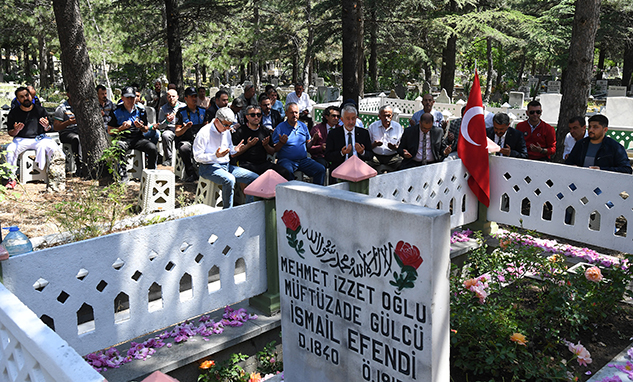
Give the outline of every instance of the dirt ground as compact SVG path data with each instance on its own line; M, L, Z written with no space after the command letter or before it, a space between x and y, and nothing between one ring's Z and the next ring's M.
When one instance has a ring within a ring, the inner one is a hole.
M83 200L93 191L97 193L102 192L104 187L99 185L97 180L89 180L73 177L68 177L65 192L53 193L46 192L46 183L38 182L19 184L14 191L10 191L5 195L0 195L0 226L5 227L15 225L19 226L21 231L31 238L56 233L63 231L58 219L59 213L53 212L55 203ZM176 208L182 207L193 204L197 183L186 183L176 181ZM126 205L130 204L136 206L140 185L140 181L129 181L125 195L121 200L121 204ZM11 137L3 130L0 134L0 145L11 142ZM129 217L135 215L131 210L121 217ZM172 168L158 165L158 169L165 169L172 170ZM7 231L3 231L3 238ZM104 195L104 201L108 198Z

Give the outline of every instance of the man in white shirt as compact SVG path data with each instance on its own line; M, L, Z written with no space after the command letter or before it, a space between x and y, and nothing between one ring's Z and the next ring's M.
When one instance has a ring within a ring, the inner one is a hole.
M199 176L210 180L215 183L222 185L223 209L233 207L234 188L236 181L244 186L249 184L258 177L256 173L230 164L230 157L246 149L242 141L237 146L233 145L230 129L235 120L235 114L230 108L225 107L218 110L214 119L208 124L202 127L195 138L193 148L194 159L200 164L199 171ZM253 201L253 196L246 196L246 203Z
M416 112L409 121L410 127L418 127L421 116L426 113L433 115L434 119L434 127L442 128L445 132L446 127L446 123L443 118L443 114L439 111L433 108L435 101L432 94L428 93L424 95L422 101L423 109Z
M576 143L578 141L586 137L587 137L587 133L585 117L577 116L570 119L568 124L569 128L569 132L566 136L564 142L564 148L563 159L566 159Z
M300 83L295 83L295 92L289 93L286 99L286 105L292 103L296 103L299 109L299 120L307 124L308 130L312 130L313 123L311 115L312 107L310 98L308 94L304 92L304 86Z
M398 171L403 158L398 155L397 151L403 131L402 127L398 122L392 121L393 113L392 108L388 105L384 105L379 110L379 120L371 124L368 128L372 144L372 150L374 154L372 165L379 173Z

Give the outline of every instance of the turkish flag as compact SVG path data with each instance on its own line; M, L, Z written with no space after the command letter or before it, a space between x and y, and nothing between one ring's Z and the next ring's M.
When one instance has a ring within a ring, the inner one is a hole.
M470 174L468 181L469 186L480 202L488 208L490 200L489 161L486 131L480 85L478 75L476 70L473 84L462 120L457 150L459 156Z

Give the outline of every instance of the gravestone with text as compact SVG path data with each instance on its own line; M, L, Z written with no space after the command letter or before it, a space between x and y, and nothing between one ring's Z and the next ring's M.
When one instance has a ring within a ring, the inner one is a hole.
M603 93L607 92L608 84L608 80L598 80L597 79L596 84L595 92L599 94L599 93Z
M449 216L446 212L345 191L296 182L276 186L276 199L284 368L284 380L305 382L390 381L415 381L446 382L450 381L449 360Z

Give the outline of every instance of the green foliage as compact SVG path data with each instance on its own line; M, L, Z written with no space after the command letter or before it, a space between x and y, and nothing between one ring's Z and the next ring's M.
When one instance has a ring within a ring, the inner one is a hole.
M71 232L74 241L79 241L103 235L112 232L115 223L131 209L132 205L123 203L127 188L126 184L115 183L100 190L97 186L93 186L82 192L81 197L68 201L58 202L53 204L47 215L55 220L61 232Z
M451 280L451 361L454 366L471 375L483 375L487 378L538 381L567 380L568 362L573 356L564 345L566 340L576 342L581 331L591 329L592 325L616 311L616 305L623 297L626 285L633 279L632 273L625 267L616 265L602 270L604 277L600 282L589 281L583 270L577 273L567 273L568 267L560 255L544 256L541 249L522 239L505 237L500 239L501 248L488 253L486 245L473 252L466 267L460 271L454 268ZM516 332L526 337L526 343L522 344L511 339Z
M215 364L197 377L199 382L248 382L249 377L239 363L246 360L249 356L239 353L231 355L229 359L217 365Z
M279 360L279 355L275 349L275 340L266 345L262 351L257 352L256 356L258 363L258 371L260 371L264 374L270 374L279 372L283 371L283 362Z

